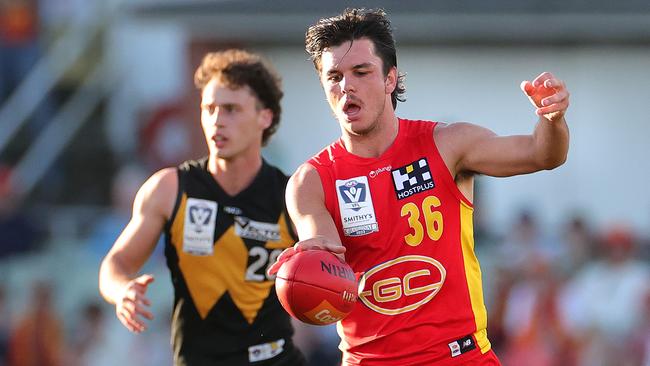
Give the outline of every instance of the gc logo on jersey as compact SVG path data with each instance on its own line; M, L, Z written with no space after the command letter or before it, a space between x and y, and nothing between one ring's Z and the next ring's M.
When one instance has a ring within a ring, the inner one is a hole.
M344 234L347 236L359 236L368 234L378 231L378 226L368 182L368 178L365 175L344 180L336 180L336 188Z
M432 189L435 187L426 158L422 158L417 161L411 163L407 165L391 171L397 198L400 200L421 192Z
M217 203L213 201L194 198L188 198L186 202L183 236L183 251L198 255L211 255L212 253L217 211Z
M379 264L363 274L359 283L359 299L369 308L378 313L386 315L397 315L415 310L432 300L441 289L446 279L446 269L441 263L430 257L418 255L407 255Z

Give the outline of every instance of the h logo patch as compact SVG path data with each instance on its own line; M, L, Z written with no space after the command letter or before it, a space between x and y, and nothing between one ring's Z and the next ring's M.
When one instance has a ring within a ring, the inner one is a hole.
M398 199L400 200L421 192L435 188L435 185L426 158L422 158L405 166L392 170L392 175L395 191Z

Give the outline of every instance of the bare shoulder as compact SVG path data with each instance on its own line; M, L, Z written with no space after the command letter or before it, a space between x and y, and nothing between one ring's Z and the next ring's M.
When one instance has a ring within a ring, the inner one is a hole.
M463 141L467 140L471 142L472 139L495 135L492 131L484 127L468 122L455 122L453 123L438 123L434 131L434 136L437 142L439 138L442 140L451 140L455 142Z
M496 135L491 130L475 124L467 122L456 122L452 123L439 123L434 130L434 141L446 165L454 177L463 170L462 163L469 153L477 148L483 140L491 138Z
M291 212L302 212L306 209L309 210L313 209L314 205L322 205L324 201L324 192L318 172L315 167L308 163L304 163L299 167L291 177L288 183L286 191L286 198L287 206Z
M298 167L291 177L291 180L294 180L296 183L305 181L306 180L310 180L318 177L318 173L315 167L308 163L304 163Z
M138 209L162 215L166 218L170 216L174 206L178 189L178 177L176 168L164 168L153 174L142 186L138 192L134 205L134 210Z

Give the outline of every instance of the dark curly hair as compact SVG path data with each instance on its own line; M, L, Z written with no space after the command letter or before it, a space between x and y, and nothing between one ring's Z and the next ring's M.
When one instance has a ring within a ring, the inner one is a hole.
M305 46L317 70L321 72L321 60L322 54L327 48L338 46L345 42L367 37L372 41L375 51L382 61L384 75L387 75L390 69L397 66L396 48L392 32L392 26L386 14L382 9L348 8L341 14L333 17L320 19L317 23L309 27L306 33ZM397 108L397 101L404 102L405 98L404 74L398 73L396 89L391 93L391 100L394 108Z
M263 131L262 145L266 145L269 139L277 130L281 114L281 107L280 102L283 95L281 88L281 79L268 62L258 55L240 49L231 49L223 51L212 52L205 55L194 76L194 82L196 87L201 90L214 78L227 87L239 87L248 86L253 92L263 107L271 110L273 114L272 124Z

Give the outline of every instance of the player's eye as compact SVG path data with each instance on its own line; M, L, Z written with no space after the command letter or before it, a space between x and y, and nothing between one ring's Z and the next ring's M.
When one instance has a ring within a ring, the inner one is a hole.
M341 75L339 74L332 74L328 77L328 81L333 82L337 82L341 81Z

